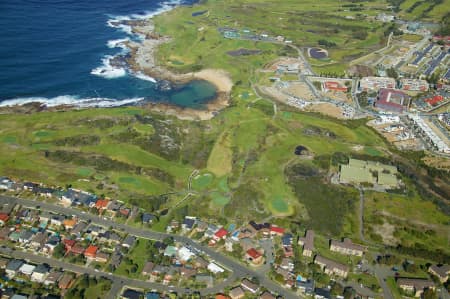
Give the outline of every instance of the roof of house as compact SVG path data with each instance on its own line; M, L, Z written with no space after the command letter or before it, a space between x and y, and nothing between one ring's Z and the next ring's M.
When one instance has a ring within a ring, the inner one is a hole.
M173 246L167 246L164 252L164 255L167 256L175 256L177 252L177 248Z
M84 253L85 249L81 244L76 244L71 248L71 252L76 254L80 254Z
M248 249L246 253L248 253L246 254L252 258L252 259L256 259L262 256L260 252L258 252L255 248L252 248Z
M349 238L344 238L344 240L343 241L331 240L330 245L330 246L334 246L347 249L364 252L367 248L366 246L361 245L353 243Z
M314 292L315 294L323 297L324 298L331 298L331 293L330 289L324 288L315 288Z
M5 213L0 213L0 221L7 222L9 219L9 215L8 215Z
M222 294L217 294L215 298L216 299L228 299L231 298L227 296Z
M245 294L242 288L238 286L239 287L236 287L232 289L231 289L229 293L231 297L235 298L240 297L245 295Z
M47 264L38 264L34 270L33 273L39 273L44 274L48 272L49 272L50 268Z
M10 260L6 267L7 270L16 271L22 266L24 262L22 260L12 259L14 260Z
M142 216L142 221L145 223L152 221L155 217L154 215L147 213L143 213Z
M95 256L96 252L98 251L98 247L93 245L89 245L87 249L84 251L84 255L91 256Z
M292 244L293 235L290 233L285 233L282 237L282 245L284 246L288 246Z
M195 223L195 219L189 218L185 218L183 221L182 225L187 228L192 229Z
M130 299L140 299L143 294L144 293L134 290L130 289L126 289L123 293L122 296L123 298Z
M337 262L321 256L317 254L314 261L317 263L324 264L327 268L332 269L337 269L346 272L348 272L348 266Z
M62 277L60 278L59 283L59 287L62 288L67 288L69 286L73 279L72 275L68 273L64 273Z
M76 225L77 221L75 218L70 218L72 219L66 219L63 221L63 225L66 227L74 227Z
M155 265L153 265L155 264L151 262L147 262L144 266L142 272L143 273L147 273L147 274L151 273Z
M432 265L431 267L430 265L430 270L431 270L438 275L442 277L446 277L450 272L450 265Z
M129 235L123 240L122 245L125 245L130 247L133 246L136 240L136 237L132 235Z
M63 242L66 247L72 247L74 246L76 241L74 240L68 239L64 239Z
M270 231L272 232L280 234L284 234L285 230L284 228L272 225L271 224Z
M303 241L304 245L304 249L307 250L313 251L314 249L314 235L315 235L313 230L307 230L305 236L300 238Z
M228 231L226 229L222 228L221 228L213 235L218 238L222 238L226 236L228 233Z
M253 291L257 291L259 288L259 286L251 281L245 278L241 281L241 286L245 288Z
M57 271L54 271L50 272L48 276L47 276L45 280L49 282L55 282L59 280L59 279L63 274L63 272Z
M415 278L398 278L397 280L397 284L400 286L410 286L415 288L416 289L422 289L430 287L432 287L435 285L433 281L427 279Z
M108 204L109 204L109 200L107 199L98 199L95 204L95 207L98 209L103 209L107 208Z
M277 298L268 291L265 291L265 292L261 294L259 298L262 299L275 299Z

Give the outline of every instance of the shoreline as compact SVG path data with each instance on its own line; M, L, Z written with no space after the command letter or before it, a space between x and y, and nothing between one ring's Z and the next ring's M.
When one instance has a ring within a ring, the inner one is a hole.
M135 41L124 39L115 46L126 47L129 51L129 56L124 59L130 72L130 76L144 75L155 79L155 81L169 81L173 84L185 84L197 80L205 80L212 84L216 87L216 97L203 104L204 108L192 108L179 106L171 103L152 102L151 100L144 102L135 101L135 105L154 112L162 113L173 116L185 120L208 120L212 118L229 105L230 95L233 85L230 75L223 70L217 69L204 69L197 72L193 72L182 74L175 73L159 65L156 60L156 52L159 46L164 43L169 42L170 38L155 34L153 21L150 17L149 19L123 20L111 21L110 24L117 28L123 25L131 27L131 34L142 37L142 41ZM23 103L16 103L12 105L0 106L0 113L27 113L45 111L61 111L75 109L110 108L128 106L134 106L131 102L120 105L114 105L115 100L109 99L87 99L92 101L99 100L105 100L110 102L111 106L104 106L92 104L92 106L86 106L83 102L79 103L65 103L50 105L36 98L36 100ZM120 55L114 56L119 61L124 58ZM131 101L132 99L121 101L124 102Z
M147 20L131 21L127 21L127 25L131 26L133 34L139 35L145 37L141 42L132 41L128 41L123 44L131 51L127 61L129 68L135 73L140 73L158 80L166 80L176 84L184 84L194 80L204 80L209 82L215 86L217 90L216 98L204 104L206 109L186 108L167 103L152 103L143 105L151 108L152 111L163 112L170 115L174 115L181 119L196 119L205 120L210 119L215 116L218 112L229 105L230 95L233 85L230 75L223 70L217 69L205 69L195 72L180 74L175 73L161 66L156 59L156 52L161 45L170 41L170 38L158 35L154 32L155 27L152 19Z

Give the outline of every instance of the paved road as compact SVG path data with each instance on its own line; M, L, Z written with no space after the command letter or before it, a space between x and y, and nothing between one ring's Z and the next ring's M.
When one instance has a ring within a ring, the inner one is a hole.
M219 253L206 246L197 243L187 237L171 234L157 232L146 229L142 229L115 222L111 220L105 219L89 213L86 213L76 209L68 208L46 202L5 196L0 196L0 203L17 203L28 207L35 208L39 205L41 209L66 215L74 215L81 219L88 220L96 224L106 227L112 227L113 229L120 230L138 237L154 240L162 240L171 236L177 242L183 243L190 246L198 251L209 255L212 260L233 272L232 278L254 277L258 279L261 285L274 292L282 296L286 299L295 298L299 297L291 291L282 287L266 277L264 273L257 272L250 269L226 256ZM208 289L201 290L201 294L213 293L220 290L218 286ZM154 286L145 286L161 290L163 286L159 284L154 284ZM233 281L229 278L226 283L230 285ZM141 282L147 284L147 282Z

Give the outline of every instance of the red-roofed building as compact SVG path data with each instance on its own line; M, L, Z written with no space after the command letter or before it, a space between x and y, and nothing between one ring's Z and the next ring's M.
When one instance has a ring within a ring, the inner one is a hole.
M70 252L72 249L72 248L75 244L75 240L65 239L64 238L63 243L65 247L66 252Z
M89 247L84 251L84 255L86 258L90 258L94 259L96 255L97 250L98 252L98 247L93 245L89 245Z
M109 205L109 200L107 199L98 199L95 205L96 208L100 211L107 209L108 203Z
M85 250L85 248L79 244L74 244L76 245L72 246L70 252L76 255L83 254Z
M250 261L254 264L259 264L262 262L263 258L262 254L254 248L251 248L247 250L246 255L246 259Z
M325 92L330 91L336 91L343 92L347 92L348 88L345 86L343 86L337 82L333 81L327 81L323 83L323 89Z
M222 294L217 294L215 298L216 299L229 299L231 298L227 296Z
M442 41L446 44L450 44L450 36L444 36L437 35L433 36L433 38L434 43L435 42Z
M424 101L430 105L431 106L435 106L444 100L444 97L440 95L435 95L437 96L434 96L430 98L425 99Z
M277 226L273 226L273 224L270 228L270 234L273 235L277 235L281 236L285 233L285 229Z
M5 225L6 223L9 219L9 215L5 213L0 213L0 223L1 225Z
M228 234L228 231L226 229L222 228L221 228L214 234L213 239L217 241L218 241L222 239L225 239L227 234Z
M382 110L399 113L403 113L408 109L409 103L409 96L399 90L383 88L379 90L378 99L375 104L376 107Z

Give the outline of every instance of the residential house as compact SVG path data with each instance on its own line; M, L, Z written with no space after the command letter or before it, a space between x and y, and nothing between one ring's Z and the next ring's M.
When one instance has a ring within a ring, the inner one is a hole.
M75 255L81 255L85 252L85 248L80 244L79 243L75 243L73 247L71 248L70 253L74 254Z
M305 235L304 237L300 237L298 241L298 244L303 247L303 256L312 257L314 249L314 231L312 230L307 230Z
M23 185L23 189L27 191L34 192L39 186L38 184L30 182L25 182Z
M75 245L76 241L74 240L68 239L64 239L63 242L65 249L65 250L67 253L71 252L73 246Z
M29 276L31 275L36 267L36 266L29 264L23 264L19 269L18 271L23 274Z
M105 232L106 231L105 228L102 227L97 225L90 225L86 231L89 234L94 237L98 237L100 234Z
M110 265L115 269L116 269L120 266L122 259L122 255L119 250L118 252L117 250L113 252L111 256Z
M315 288L314 293L314 299L330 299L332 298L330 289L326 288Z
M229 295L231 298L232 299L240 299L245 297L245 293L243 289L242 288L238 286L230 290Z
M152 214L148 213L143 213L142 216L142 222L145 224L152 224L156 217Z
M288 281L292 279L293 275L290 271L285 269L281 267L278 267L274 270L283 277L284 281Z
M285 258L287 257L283 258L281 263L280 266L282 268L288 271L293 271L294 267L294 264L292 259L290 258Z
M50 213L45 211L41 211L39 215L39 220L42 222L50 222L51 217L52 219L53 214Z
M8 239L8 235L10 234L10 228L8 227L4 227L0 229L0 240L4 240Z
M9 235L8 237L10 241L14 242L18 242L19 240L19 239L21 232L19 231L12 231Z
M65 217L61 215L53 215L50 220L50 224L56 226L62 226L65 219Z
M89 225L85 222L80 221L82 222L78 222L73 228L70 233L78 238L80 238L84 232L86 228Z
M334 252L336 252L347 255L362 256L367 249L367 247L362 245L352 243L351 239L346 238L342 241L330 240L330 250Z
M165 250L164 251L164 256L173 257L175 257L177 253L177 248L173 246L167 246Z
M128 218L130 215L131 210L129 208L123 207L119 209L119 215L123 216L124 218Z
M107 207L107 212L114 217L116 216L120 209L123 205L124 204L116 200L112 200Z
M66 219L63 221L63 225L66 230L72 230L75 226L77 223L77 219L75 218L69 218L71 219Z
M89 245L87 249L84 252L84 256L88 259L95 259L97 251L98 251L98 247L93 245Z
M318 255L317 254L314 260L314 263L319 265L324 272L329 275L334 275L343 277L347 277L349 270L348 266L337 262Z
M213 239L216 241L223 240L225 240L228 233L227 229L221 228L213 235Z
M183 221L182 226L182 231L186 233L187 232L192 230L195 224L196 220L197 219L193 217L189 217L187 215Z
M22 230L19 236L19 240L18 241L24 245L29 244L31 240L34 235L31 231L27 230Z
M51 253L52 251L53 253L54 248L59 245L60 241L60 237L58 235L54 234L55 235L51 235L47 240L47 241L44 246L44 250Z
M259 288L259 286L246 278L241 281L241 286L243 289L248 291L252 293L252 294L256 294L258 292Z
M120 235L113 231L107 230L106 232L99 234L99 241L103 243L114 244L120 244L122 238Z
M448 279L450 274L450 265L433 265L429 267L428 271L432 274L438 277L441 283L445 283Z
M294 255L292 246L293 236L291 233L286 233L282 236L281 240L283 248L284 256L287 257L291 257Z
M19 268L25 263L21 260L15 259L13 259L9 261L9 262L6 266L5 270L6 274L10 277L14 277L14 275L18 272Z
M215 274L222 273L225 271L225 270L216 264L212 262L208 264L207 269L211 272Z
M194 269L189 267L183 266L180 269L180 275L185 278L188 279L196 275L197 273L198 272Z
M251 248L246 251L246 259L256 265L261 264L263 260L263 257L261 253L254 248Z
M271 225L270 230L270 235L273 236L283 236L285 231L285 229L277 226Z
M259 297L259 299L276 299L276 298L273 294L268 291L266 291L262 293Z
M207 288L211 288L213 285L213 277L211 275L207 274L199 274L195 276L195 281L198 283L202 283L206 284Z
M143 293L139 291L131 289L127 289L122 293L121 298L126 299L139 299L143 298Z
M154 291L150 292L145 295L145 299L159 299L161 298L159 293Z
M143 271L142 269L142 274L147 276L151 275L152 272L155 266L153 262L147 262L144 266Z
M37 265L33 272L31 276L31 281L36 282L42 283L45 279L49 273L50 269L50 267L46 264L41 264Z
M44 232L37 232L32 238L30 244L30 246L34 249L38 251L44 247L48 237L48 234Z
M230 297L222 294L216 294L215 299L230 299Z
M6 224L9 219L9 215L5 213L0 213L0 225L3 226Z
M107 253L103 252L96 252L95 261L98 262L102 263L106 263L110 257L111 256Z
M60 198L61 202L65 205L85 205L89 207L93 207L97 201L97 197L94 195L87 192L71 188L70 187L67 191L62 194Z
M38 186L39 187L35 188L34 192L38 195L42 197L44 197L51 198L53 194L55 191L54 189L46 187L42 187Z
M186 262L190 260L195 255L191 250L184 246L183 247L179 249L177 254L181 262Z
M59 288L64 290L70 288L71 285L73 281L73 277L72 275L68 273L64 273L60 279L59 278L58 286Z
M129 235L123 240L122 245L122 246L129 249L129 248L133 247L136 241L136 237L132 235Z
M195 229L196 232L205 232L208 228L208 223L200 220L196 220L196 224Z
M13 185L13 181L6 177L0 177L0 190L11 190L11 189Z
M158 241L157 240L154 244L154 247L161 253L163 253L165 249L167 246L164 242Z
M265 236L268 236L270 233L271 224L269 223L265 223L259 224L252 220L252 221L249 222L249 226L248 227L256 233L261 233Z
M214 235L219 229L216 225L212 224L208 224L208 227L204 234L205 237L208 238L212 238Z
M103 213L103 211L107 210L107 208L110 202L108 199L98 199L95 204L95 208L98 210L99 214Z
M53 270L55 271L50 272L47 276L44 281L44 285L47 285L45 286L56 284L62 276L63 274L64 273L59 271Z
M398 278L397 281L397 285L404 291L416 297L420 297L425 289L430 289L434 290L435 289L435 285L433 281L427 279L411 278Z
M315 285L314 280L297 280L296 283L296 285L298 289L299 290L307 295L311 296L314 292Z
M1 257L0 258L0 269L5 269L8 263L9 263L9 259Z
M197 269L206 268L208 265L210 263L203 258L199 256L197 256L194 262L194 265Z

